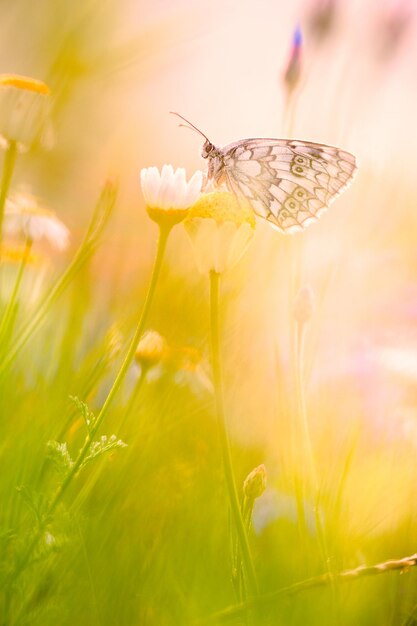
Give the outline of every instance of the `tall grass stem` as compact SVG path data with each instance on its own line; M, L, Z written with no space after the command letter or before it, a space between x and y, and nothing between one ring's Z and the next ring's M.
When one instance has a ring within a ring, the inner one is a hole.
M226 426L223 399L220 350L219 315L219 274L212 270L210 274L210 317L212 362L215 396L216 414L226 482L232 516L238 539L246 576L249 595L255 598L258 592L258 588L255 570L249 545L247 533L243 519L237 491L231 456L230 444Z

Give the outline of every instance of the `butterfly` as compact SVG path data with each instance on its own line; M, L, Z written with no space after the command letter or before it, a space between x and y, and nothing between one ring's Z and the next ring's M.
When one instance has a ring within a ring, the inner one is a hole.
M229 144L222 148L217 147L196 127L180 115L174 113L206 139L202 149L202 157L208 160L207 182L212 182L217 186L225 184L230 191L247 200L257 215L271 223L275 228L283 233L291 233L300 231L317 221L330 204L351 182L357 169L355 157L347 151L323 144L297 140L259 138L243 139Z

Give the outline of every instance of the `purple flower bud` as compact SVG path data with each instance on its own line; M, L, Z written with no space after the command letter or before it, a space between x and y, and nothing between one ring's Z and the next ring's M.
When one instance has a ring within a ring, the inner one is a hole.
M303 40L301 28L298 24L295 30L294 30L290 55L285 72L284 73L283 81L288 93L291 94L298 84L301 76L301 55Z
M293 44L294 48L301 48L303 41L302 31L300 25L298 24L295 29L293 35Z

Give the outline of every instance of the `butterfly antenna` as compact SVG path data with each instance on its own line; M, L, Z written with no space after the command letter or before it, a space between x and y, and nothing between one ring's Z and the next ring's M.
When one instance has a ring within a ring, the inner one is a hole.
M184 117L178 113L177 112L173 112L171 111L170 113L178 117L183 120L187 124L179 124L179 127L183 127L188 128L195 131L199 134L204 137L206 141L210 142L210 141L206 135Z

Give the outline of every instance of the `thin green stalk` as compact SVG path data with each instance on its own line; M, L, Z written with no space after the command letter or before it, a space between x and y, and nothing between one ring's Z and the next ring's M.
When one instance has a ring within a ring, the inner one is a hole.
M239 545L236 545L235 552L235 568L237 579L237 584L238 598L240 602L245 602L247 599L245 580L244 573L242 566L242 562L241 553L239 549ZM247 535L250 532L252 520L252 516L255 500L244 495L241 502L241 514Z
M108 412L111 404L124 379L135 353L139 341L143 333L149 311L154 295L160 272L168 238L171 228L161 227L160 230L157 251L150 283L138 324L126 355L113 384L99 413L73 465L63 481L58 488L48 507L44 518L45 522L40 525L19 565L9 578L8 585L14 582L25 569L45 529L46 520L50 520L65 493L80 469L89 451L95 436Z
M16 160L17 150L17 146L15 141L9 141L5 154L4 159L3 171L0 190L0 247L2 240L2 235L5 206L6 201L9 191Z
M8 329L13 312L15 307L23 276L30 254L33 241L29 236L26 240L26 242L18 272L12 293L2 317L0 324L0 344L4 336L7 334Z
M249 595L255 597L258 592L258 588L256 576L251 554L246 530L242 516L236 485L232 463L229 438L227 432L224 413L222 383L220 356L219 311L219 274L214 271L210 271L210 311L212 364L218 429L221 446L226 483L228 492L232 515L236 530L248 584Z
M332 584L334 576L338 583L346 583L351 582L372 576L375 576L397 571L401 574L406 572L411 568L417 566L417 553L413 555L398 559L392 559L376 564L369 566L360 565L356 568L342 571L337 573L333 576L327 573L312 577L268 593L249 600L245 603L227 608L212 615L198 622L199 626L211 624L219 624L234 620L245 614L250 609L261 606L267 606L276 603L282 598L294 595L313 588L325 587Z

